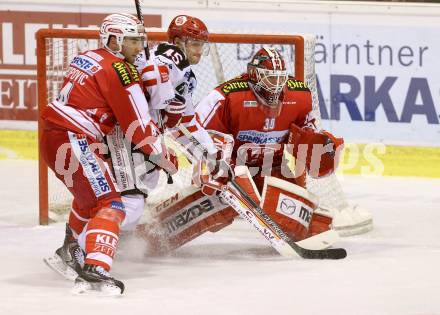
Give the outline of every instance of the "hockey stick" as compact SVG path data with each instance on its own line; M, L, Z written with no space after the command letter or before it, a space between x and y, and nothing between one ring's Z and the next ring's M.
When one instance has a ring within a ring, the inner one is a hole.
M270 228L286 243L300 256L303 258L314 259L340 259L345 258L347 254L345 249L341 248L337 248L317 250L313 250L304 248L299 245L289 238L285 233L265 212L243 189L235 180L231 180L230 183L233 188L237 190L240 194L252 208L252 209L258 217L261 220Z
M312 259L340 259L345 258L347 254L345 249L341 248L323 249L316 250L303 248L288 237L284 232L265 212L243 189L235 180L231 180L222 188L220 193L225 199L239 214L256 228L271 244L280 254L286 257L292 257L293 252L303 258ZM205 154L208 154L207 150L202 145L189 131L184 125L179 124L178 129L198 148Z
M133 0L135 1L135 5L138 19L139 19L141 23L145 28L144 20L141 7L140 0ZM147 61L149 58L148 42L146 41L144 46L144 50L146 59Z
M139 20L144 27L145 29L144 19L140 2L140 0L134 0L136 9L137 16ZM157 110L157 115L159 128L161 132L161 140L164 144L163 131L164 133L164 126L161 113L160 114L160 110ZM144 46L144 50L146 61L147 62L150 56L150 55L148 47L148 42L147 37L146 38L145 44ZM169 172L165 171L166 175L167 173L168 184L172 184L173 180L171 175ZM146 34L144 35L147 36Z

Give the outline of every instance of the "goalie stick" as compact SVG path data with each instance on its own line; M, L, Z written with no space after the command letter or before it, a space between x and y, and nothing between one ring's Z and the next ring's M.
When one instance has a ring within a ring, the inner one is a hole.
M303 258L310 259L340 259L345 258L347 254L345 249L341 248L319 249L315 250L302 247L289 238L284 232L265 212L243 189L235 180L230 180L228 184L221 187L220 194L244 219L253 225L255 229L261 233L282 256L290 258L296 254ZM189 131L184 125L179 124L178 129L199 149L205 154L208 154L207 150L202 145Z

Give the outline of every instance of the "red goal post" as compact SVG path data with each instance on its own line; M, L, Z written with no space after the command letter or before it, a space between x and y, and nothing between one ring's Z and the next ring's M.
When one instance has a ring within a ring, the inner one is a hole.
M61 74L66 70L74 54L69 54L68 45L83 40L97 40L99 36L98 30L70 29L41 29L36 33L37 47L37 65L38 107L39 115L38 124L39 142L45 122L41 119L41 112L50 101L53 96L53 92L62 78ZM252 47L256 45L280 45L280 47L291 47L292 57L291 63L292 73L297 79L304 80L305 76L305 43L305 37L301 35L225 34L210 34L209 39L210 45L225 44L237 45L237 47L248 45ZM39 150L39 221L41 225L47 225L49 221L50 199L48 169ZM158 42L167 40L167 34L163 32L148 32L148 42ZM246 68L232 65L233 71L225 70L220 78L230 79L230 73L237 73L244 72ZM55 40L59 41L59 52L55 52L54 44ZM212 61L213 64L220 65L220 69L230 64L226 61L224 66L220 63ZM196 74L201 76L204 81L203 70L196 70ZM311 77L314 80L314 60L312 64ZM213 55L221 53L222 49L214 49ZM210 89L221 82L210 82ZM314 52L314 41L312 47L312 57ZM314 105L314 110L319 111L318 107ZM76 52L80 49L75 48L71 51ZM60 199L69 198L68 194ZM56 70L59 75L53 75ZM57 80L57 85L52 81ZM202 93L208 92L202 89ZM220 81L219 76L216 81Z

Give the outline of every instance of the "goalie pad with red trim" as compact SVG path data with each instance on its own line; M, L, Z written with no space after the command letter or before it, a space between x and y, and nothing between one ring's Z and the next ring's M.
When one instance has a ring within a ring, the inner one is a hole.
M344 142L343 138L337 138L327 131L316 132L313 128L301 128L292 123L290 126L288 144L293 144L293 155L296 159L296 163L304 165L311 177L318 178L331 174L337 167L339 162L340 152L342 151Z
M200 189L179 200L179 194L165 201L160 205L155 208L159 211L155 214L154 223L142 224L137 227L137 234L146 240L151 253L160 254L176 249L206 232L216 232L231 224L238 215L231 207L216 195L208 196L204 194ZM259 203L261 198L249 173L247 167L242 166L235 169L236 175L235 179L254 200Z
M154 219L153 223L141 224L137 227L137 235L146 240L151 253L158 254L165 253L180 247L195 238L203 234L208 231L215 232L231 224L237 215L235 211L233 210L217 196L206 196L200 191L196 191L180 200L176 197L168 200L160 207L160 211Z
M318 205L318 201L317 197L301 187L281 179L269 176L265 178L265 182L263 190L262 207L266 212L281 228L285 233L295 241L299 241L316 234L329 230L332 219L328 216L315 212Z

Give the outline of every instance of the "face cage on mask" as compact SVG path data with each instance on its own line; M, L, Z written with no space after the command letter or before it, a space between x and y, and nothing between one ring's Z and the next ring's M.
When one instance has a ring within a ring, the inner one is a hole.
M264 69L256 67L256 75L257 81L256 85L269 92L275 94L280 94L283 89L288 79L287 70L272 70Z

